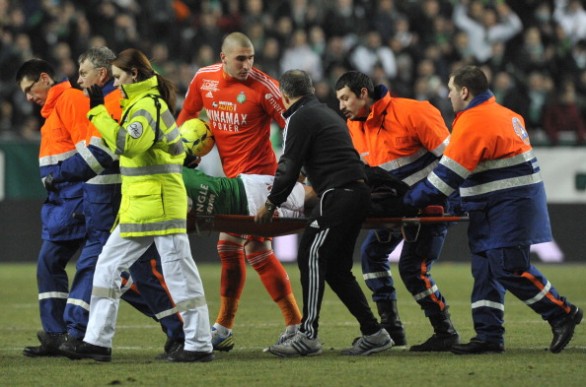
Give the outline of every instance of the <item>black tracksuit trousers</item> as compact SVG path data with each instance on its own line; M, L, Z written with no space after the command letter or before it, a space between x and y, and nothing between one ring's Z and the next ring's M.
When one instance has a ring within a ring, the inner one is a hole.
M353 254L356 241L369 207L370 197L370 190L364 183L354 182L341 187L325 191L321 196L320 205L316 207L301 239L298 255L298 265L300 270L303 295L303 317L300 330L312 339L317 337L320 311L323 297L325 281L359 322L362 335L369 335L377 332L380 327L359 284L351 271L353 263Z

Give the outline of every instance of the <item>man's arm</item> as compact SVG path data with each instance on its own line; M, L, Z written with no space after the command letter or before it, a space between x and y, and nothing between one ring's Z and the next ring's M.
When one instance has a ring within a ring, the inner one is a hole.
M183 106L176 120L177 126L179 127L186 121L192 118L197 118L199 114L203 107L203 103L201 98L200 91L197 85L197 81L198 73L196 73L190 84L184 100Z

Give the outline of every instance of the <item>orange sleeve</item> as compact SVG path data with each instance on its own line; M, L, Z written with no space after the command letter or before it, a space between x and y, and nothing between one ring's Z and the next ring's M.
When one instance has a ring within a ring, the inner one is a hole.
M196 73L192 80L190 84L184 100L183 106L176 120L177 126L179 127L186 121L193 118L197 118L200 112L203 108L203 103L198 84L198 73Z
M417 108L410 115L413 121L413 126L422 145L430 151L432 151L439 147L450 135L450 133L439 110L427 101L421 101L413 108Z

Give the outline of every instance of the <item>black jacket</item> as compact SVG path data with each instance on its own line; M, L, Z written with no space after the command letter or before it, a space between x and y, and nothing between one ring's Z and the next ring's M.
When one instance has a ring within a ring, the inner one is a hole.
M284 114L286 125L284 132L283 154L279 160L278 167L272 189L268 199L277 206L283 203L295 185L302 167L316 192L320 195L328 189L342 187L352 182L365 179L364 166L353 146L345 121L335 112L326 105L322 103L313 94L304 97L291 106Z

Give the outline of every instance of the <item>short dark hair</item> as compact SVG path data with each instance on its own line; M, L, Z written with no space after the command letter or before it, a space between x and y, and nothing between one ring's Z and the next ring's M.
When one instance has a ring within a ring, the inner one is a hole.
M374 96L374 85L372 79L367 75L361 72L357 71L348 71L341 76L337 81L335 87L336 91L340 90L345 87L348 87L356 96L360 95L362 88L366 88L369 96L372 97Z
M473 96L475 96L488 90L489 86L487 76L478 66L466 65L455 70L451 75L454 85L459 88L466 87Z
M295 69L293 70L289 70L282 74L279 80L281 92L288 97L293 98L300 97L313 94L315 90L311 78L307 72L302 70Z
M31 59L23 63L17 71L15 79L18 84L26 77L30 79L34 79L39 80L41 73L45 73L49 75L50 78L55 79L55 71L53 66L48 62L44 60L34 58L36 59Z

